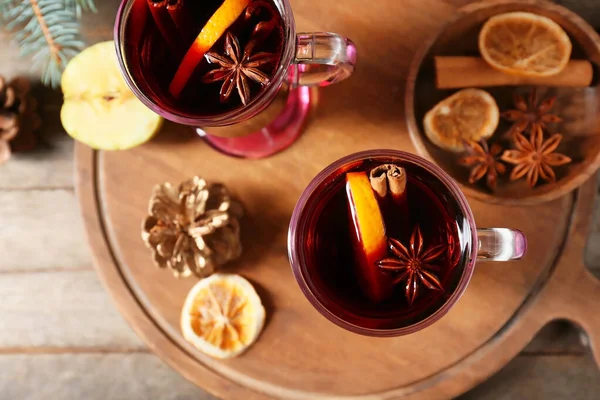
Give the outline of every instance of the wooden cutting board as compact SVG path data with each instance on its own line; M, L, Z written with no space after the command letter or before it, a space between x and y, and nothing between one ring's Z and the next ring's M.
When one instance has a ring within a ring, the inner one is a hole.
M354 78L321 91L317 110L304 135L289 150L263 160L234 159L215 152L187 128L167 123L155 141L126 152L97 152L79 144L76 149L78 193L98 271L124 316L151 349L187 378L217 396L228 399L341 399L439 399L457 396L497 371L522 349L544 324L556 318L572 320L587 332L596 361L600 363L600 318L594 315L600 307L600 285L583 266L583 257L596 187L592 180L578 190L552 202L530 207L506 207L470 201L479 227L504 226L523 230L530 240L529 254L520 262L479 264L466 294L448 315L428 329L406 337L382 339L359 336L336 327L313 309L296 285L287 260L286 240L288 224L295 202L306 185L325 166L343 156L356 151L383 147L414 151L406 130L402 101L405 78L412 55L428 36L455 12L455 5L441 0L380 0L377 5L359 0L333 2L292 0L299 31L334 31L351 37L358 46L359 61ZM196 279L178 280L165 271L155 268L139 234L153 185L164 181L179 182L195 174L227 184L245 206L247 214L242 222L242 237L245 253L239 261L226 267L226 271L242 274L255 285L267 309L268 319L259 341L243 356L229 361L215 361L187 345L179 330L179 317L184 298Z

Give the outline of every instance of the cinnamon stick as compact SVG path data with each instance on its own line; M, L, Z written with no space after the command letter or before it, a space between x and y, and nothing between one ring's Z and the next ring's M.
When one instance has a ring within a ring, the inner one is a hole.
M161 35L165 40L172 51L177 55L183 54L184 50L181 36L178 31L167 9L168 1L170 0L147 0L152 16Z
M383 164L371 170L369 176L371 186L375 192L380 198L385 198L389 192L395 204L403 207L406 199L406 173L404 169L394 164Z
M571 60L562 72L554 76L546 77L533 77L508 74L492 67L482 58L458 56L438 56L434 58L437 89L453 89L471 87L514 86L526 85L560 87L587 87L592 84L594 72L591 62L584 60Z
M131 38L132 42L135 47L141 46L143 42L143 34L146 27L147 22L150 12L148 5L146 0L134 0L131 10L131 20L129 29L131 30Z
M386 224L386 232L393 237L402 240L406 239L410 233L408 200L407 195L407 175L405 169L394 164L384 164L372 169L369 174L369 178L371 186L376 195L379 206L388 224Z
M195 35L192 23L191 16L186 10L184 6L184 0L168 0L166 7L175 26L179 32L180 36L187 42L192 40Z

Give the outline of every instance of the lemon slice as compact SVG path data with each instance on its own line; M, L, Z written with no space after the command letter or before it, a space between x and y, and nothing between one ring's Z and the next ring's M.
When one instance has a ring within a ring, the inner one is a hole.
M61 121L67 133L75 139L96 149L109 150L123 150L137 146L151 139L161 126L162 118L149 109L135 97L127 85L119 69L113 40L91 46L80 53L69 62L62 76L61 85L65 100L61 110Z
M470 88L459 91L440 102L427 113L424 119L424 131L431 142L443 149L455 152L460 152L464 150L463 140L471 140L475 141L492 136L499 123L499 109L493 97L485 90Z
M263 327L265 319L265 310L258 295L252 285L244 278L238 275L230 274L214 274L198 282L190 291L183 306L181 318L181 327L184 338L199 350L215 358L223 359L235 357L243 352L256 341Z
M511 12L492 17L485 23L479 35L479 49L482 56L491 66L505 72L519 75L536 76L551 76L560 73L565 67L569 61L572 49L571 41L563 29L555 22L549 18L532 13L522 12Z

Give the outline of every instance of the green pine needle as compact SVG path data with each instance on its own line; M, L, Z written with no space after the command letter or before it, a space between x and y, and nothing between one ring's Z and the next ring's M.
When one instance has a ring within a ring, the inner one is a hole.
M5 29L13 33L13 37L19 45L22 56L31 56L33 63L32 68L41 71L41 79L44 84L55 88L59 86L62 73L68 61L82 50L84 46L80 33L79 17L83 11L97 11L93 0L0 0L0 17Z

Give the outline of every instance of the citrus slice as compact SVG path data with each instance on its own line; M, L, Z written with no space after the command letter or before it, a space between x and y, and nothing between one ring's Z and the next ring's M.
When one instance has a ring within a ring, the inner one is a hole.
M571 41L563 29L555 22L549 18L535 14L524 12L511 12L492 17L485 23L479 34L479 49L482 56L491 66L505 72L519 75L536 76L550 76L555 75L562 71L568 63L572 48Z
M499 109L493 97L484 90L470 88L459 91L438 103L424 117L424 131L429 140L441 148L455 152L460 152L464 150L463 140L479 141L480 139L490 137L496 129L499 121Z
M346 189L351 217L351 231L357 270L360 284L363 291L368 298L375 303L381 302L391 295L392 285L388 277L377 267L376 262L387 256L387 240L384 221L375 193L365 172L348 172L346 176Z
M248 5L251 0L225 0L222 4L211 17L201 31L185 55L170 85L169 90L174 97L178 98L196 68L202 60L204 56L226 31L237 19Z
M240 354L256 341L263 327L265 319L265 310L258 295L252 285L244 278L238 275L230 274L214 274L209 277L201 280L190 291L183 306L181 318L181 327L184 338L199 350L215 358L224 359L234 357Z
M161 117L146 107L129 89L119 69L113 40L93 45L80 53L69 62L62 76L61 83L64 99L60 117L64 128L71 137L96 149L111 150L122 150L137 146L149 140L159 129L163 121Z

